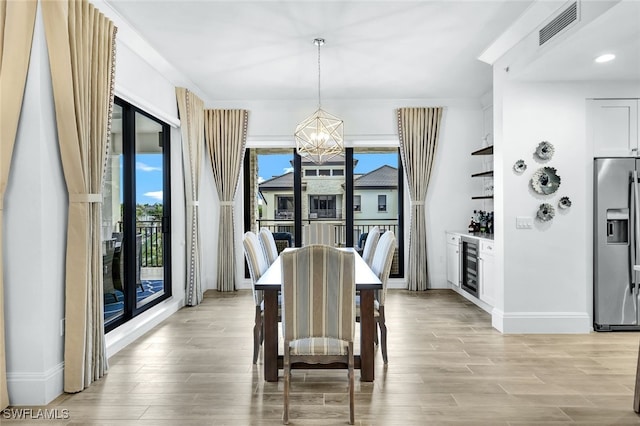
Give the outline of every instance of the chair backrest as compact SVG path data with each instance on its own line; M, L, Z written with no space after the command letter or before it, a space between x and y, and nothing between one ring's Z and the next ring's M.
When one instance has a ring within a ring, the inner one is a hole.
M375 226L369 230L364 246L363 250L362 255L363 260L369 265L371 265L377 244L380 237L380 230L378 226Z
M304 226L303 235L304 233L303 245L322 244L331 246L335 246L334 228L336 227L333 224L320 222L314 222Z
M283 332L285 340L293 340L311 337L330 337L349 341L353 339L355 332L355 266L354 253L323 245L312 245L282 253L283 309Z
M257 307L262 301L263 295L261 291L256 291L255 284L262 275L268 269L269 265L265 256L263 248L257 235L250 231L244 234L243 241L244 253L248 264L254 297L254 301Z
M278 251L273 234L268 228L262 227L259 232L259 237L266 256L268 262L271 264L277 259L278 255Z
M385 302L387 288L387 284L389 277L396 246L395 236L393 231L388 230L380 238L378 242L372 259L371 268L381 281L383 286L382 292L379 293L379 303L383 306Z

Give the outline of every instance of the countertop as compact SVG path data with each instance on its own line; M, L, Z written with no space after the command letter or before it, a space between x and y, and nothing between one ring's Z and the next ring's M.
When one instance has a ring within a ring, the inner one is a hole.
M494 234L483 233L477 232L471 233L464 231L445 231L448 233L456 234L458 235L470 237L492 241L494 240Z

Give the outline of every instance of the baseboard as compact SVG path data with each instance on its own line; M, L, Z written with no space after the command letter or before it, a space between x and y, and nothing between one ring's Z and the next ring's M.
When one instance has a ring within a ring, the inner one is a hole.
M46 405L52 401L63 392L64 380L64 361L44 372L35 372L7 373L7 380L8 390L10 397L10 404L13 406L24 406L22 405L37 406Z
M492 306L483 301L467 292L463 290L458 286L453 285L449 283L447 288L451 289L476 305L482 309L487 313L492 314L493 308Z
M171 298L160 303L152 308L106 334L105 337L107 358L111 357L131 343L172 315L184 306L184 298L177 299Z
M592 330L591 320L588 314L584 312L508 312L506 313L501 310L493 309L492 314L492 326L498 330L505 334L581 334L590 333Z
M249 279L240 279L236 288L238 290L250 290L252 289L251 280Z
M405 279L403 278L390 278L387 283L387 289L407 289L407 283Z

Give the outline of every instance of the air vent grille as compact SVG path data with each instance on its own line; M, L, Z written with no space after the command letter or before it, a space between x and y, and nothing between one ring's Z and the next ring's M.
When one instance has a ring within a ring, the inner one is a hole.
M576 1L555 18L542 28L539 32L539 46L541 46L578 19L578 2Z

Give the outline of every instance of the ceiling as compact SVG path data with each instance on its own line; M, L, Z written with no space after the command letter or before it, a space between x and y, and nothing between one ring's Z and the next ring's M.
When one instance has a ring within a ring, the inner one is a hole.
M318 51L312 40L318 36L327 40L321 49L322 99L407 99L478 98L492 88L492 66L478 60L483 51L532 5L532 1L519 0L419 1L246 1L108 0L109 4L147 40L158 52L196 84L206 100L299 100L317 98L318 88ZM572 69L579 70L581 78L589 78L589 73L600 72L602 68L588 71L577 56L593 56L577 36L570 46L570 55L559 46L545 61L536 61L537 70L527 78L552 78L551 72L570 74ZM632 51L640 41L638 19L626 18L623 34L618 37L621 25L612 18L602 23L588 41L602 45L608 38L623 37Z
M321 49L322 99L360 99L462 98L479 97L491 88L491 66L476 60L483 50L515 19L526 9L530 1L497 0L483 1L257 1L220 1L110 0L110 4L126 20L163 56L198 85L208 99L240 100L308 99L317 97L318 72L317 49L313 42L317 36L327 41Z
M572 32L559 43L541 51L537 56L517 77L524 80L567 80L576 81L595 80L618 81L640 81L640 1L629 0L617 3L577 30ZM595 58L606 53L612 53L616 55L615 61L600 64L595 62Z

